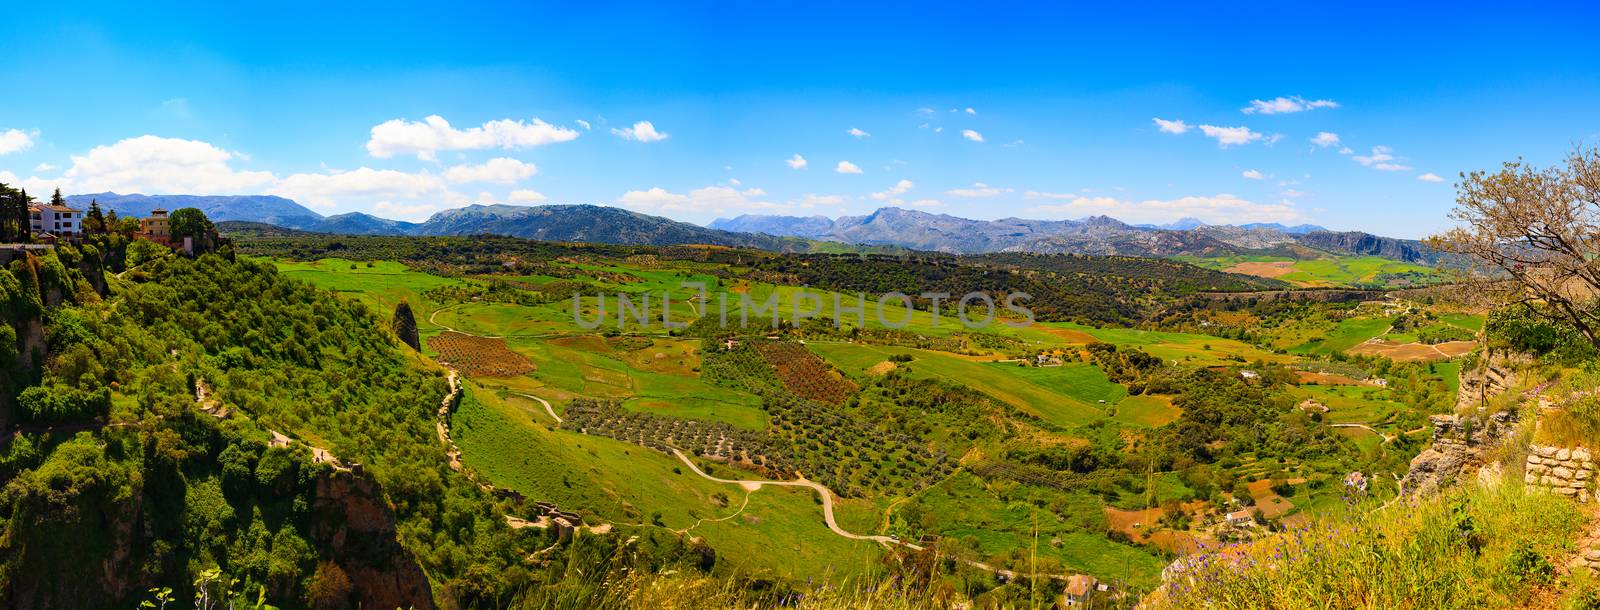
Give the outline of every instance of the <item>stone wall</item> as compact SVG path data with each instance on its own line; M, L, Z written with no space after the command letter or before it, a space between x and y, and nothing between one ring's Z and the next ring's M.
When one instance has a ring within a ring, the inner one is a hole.
M1533 489L1544 490L1563 496L1573 498L1586 504L1590 496L1589 485L1595 474L1595 465L1588 450L1582 447L1574 448L1532 445L1526 460L1524 482Z

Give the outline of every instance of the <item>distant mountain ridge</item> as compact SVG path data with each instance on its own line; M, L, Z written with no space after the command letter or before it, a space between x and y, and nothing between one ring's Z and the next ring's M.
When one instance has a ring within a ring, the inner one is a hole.
M72 195L64 197L70 206L86 210L92 202L97 202L103 210L116 211L119 215L148 216L154 209L161 208L169 211L185 207L199 208L215 222L235 220L261 222L289 228L304 229L314 226L323 220L323 216L287 198L267 195L215 196L122 194L110 192Z
M1140 256L1209 256L1239 254L1301 246L1338 254L1372 255L1410 262L1435 263L1440 254L1418 241L1384 237L1358 232L1335 233L1315 224L1288 226L1277 223L1256 223L1237 225L1212 225L1191 217L1162 225L1131 225L1103 215L1076 220L1034 220L1011 218L983 221L897 208L882 208L868 215L837 218L751 215L714 220L709 227L732 231L759 232L841 242L899 246L958 254L1001 252L1063 253Z
M1384 237L1358 232L1331 232L1314 225L1283 226L1278 224L1210 225L1190 217L1162 226L1132 225L1103 215L1076 220L1044 220L1009 218L987 221L892 207L881 208L869 214L843 217L749 215L717 220L706 227L608 206L582 204L529 206L478 204L442 211L420 223L387 219L359 212L324 216L289 199L273 196L130 195L100 193L68 196L71 205L86 208L91 200L120 214L146 215L154 208L198 207L218 222L262 223L288 229L332 234L426 236L495 234L536 240L655 245L699 244L798 252L815 248L817 242L966 254L1017 252L1161 257L1178 256L1213 256L1312 249L1339 254L1366 255L1430 264L1440 260L1440 254L1418 241Z
M82 209L97 201L103 209L123 215L148 216L153 209L201 208L214 222L243 227L256 223L301 231L336 234L433 236L495 234L536 240L657 245L698 244L756 248L780 251L802 251L810 248L811 242L793 237L723 231L612 207L592 205L547 205L543 206L475 205L442 211L420 223L393 220L357 212L325 217L291 200L274 196L210 196L97 193L67 196L69 204Z

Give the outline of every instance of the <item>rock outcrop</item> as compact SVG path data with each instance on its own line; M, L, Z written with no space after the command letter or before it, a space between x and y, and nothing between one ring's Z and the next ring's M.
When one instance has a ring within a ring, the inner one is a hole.
M1526 356L1510 354L1503 352L1488 350L1477 366L1470 369L1463 368L1459 376L1460 380L1456 409L1460 410L1468 407L1482 407L1487 403L1488 399L1506 391L1516 383L1515 366L1529 362Z
M1433 427L1433 444L1413 458L1407 473L1400 484L1403 493L1421 496L1432 495L1455 484L1465 474L1475 476L1476 468L1485 464L1487 454L1510 438L1515 432L1516 417L1513 412L1501 411L1480 420L1452 415L1436 415L1429 417Z
M358 468L350 470L329 469L318 475L313 510L316 520L311 532L316 545L328 549L328 555L348 576L354 596L362 602L362 607L435 609L430 584L421 568L398 542L394 516L375 481Z

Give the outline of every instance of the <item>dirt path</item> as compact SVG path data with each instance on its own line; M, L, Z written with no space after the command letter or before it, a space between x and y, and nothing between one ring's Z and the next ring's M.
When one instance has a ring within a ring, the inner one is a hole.
M1386 444L1395 440L1397 436L1388 435L1366 424L1360 423L1333 423L1328 425L1333 428L1356 428L1366 430L1384 439L1381 444Z
M552 406L547 400L530 394L513 392L512 395L531 399L541 403L549 416L557 422L557 424L563 423L564 420L554 411Z
M690 459L678 449L673 448L672 452L698 475L714 482L738 485L750 492L758 490L765 485L809 488L819 494L823 501L824 519L828 528L836 534L849 539L873 541L882 544L898 544L920 551L922 547L901 542L889 536L867 535L856 534L845 530L837 524L834 514L834 495L826 487L801 477L792 481L731 480L714 477L704 472Z
M671 452L695 473L705 479L718 483L739 485L748 492L755 492L765 485L808 488L816 492L823 500L824 519L828 528L837 535L854 540L872 541L887 546L898 546L917 551L925 550L921 545L901 541L890 536L856 534L845 530L837 524L834 515L834 497L831 491L824 486L801 477L792 481L738 480L724 479L712 476L702 471L689 457L674 447ZM1014 571L1000 568L985 563L959 558L955 558L968 566L993 573L1009 579L1025 576L1058 580L1067 580L1071 575L1049 574L1023 575Z

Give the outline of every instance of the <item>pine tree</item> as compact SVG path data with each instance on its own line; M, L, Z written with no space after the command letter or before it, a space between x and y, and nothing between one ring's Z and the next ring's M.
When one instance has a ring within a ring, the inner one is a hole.
M92 199L89 211L87 213L84 224L85 233L103 234L108 232L106 218L96 199Z
M401 301L396 307L392 323L392 328L401 341L415 350L420 351L420 340L417 325L412 310L407 301Z

